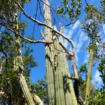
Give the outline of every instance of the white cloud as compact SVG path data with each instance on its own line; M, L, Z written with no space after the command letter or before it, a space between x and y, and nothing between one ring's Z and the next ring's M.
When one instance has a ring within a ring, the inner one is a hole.
M75 50L76 62L78 65L78 58L79 60L78 55L80 51L81 53L81 49L84 43L84 41L87 41L88 39L88 38L81 29L77 30L76 30L79 25L79 29L80 27L80 21L78 21L72 26L71 30L66 29L65 27L64 32L64 33L66 36L67 37L70 39L73 37L74 40L73 41ZM73 51L71 49L71 45L69 49L68 46L69 45L68 41L64 40L64 45L69 51ZM72 34L76 31L74 30L79 31L76 33L78 34L74 36L74 34ZM87 57L89 57L88 55ZM73 36L72 37L72 35L73 35ZM87 58L86 57L86 59L87 59ZM85 59L85 61L86 61L86 60Z
M63 32L66 37L67 35L67 31L68 31L65 27L63 31Z
M100 83L102 80L100 76L99 77L100 74L98 70L97 70L94 76L94 81Z
M88 37L86 36L82 39L85 41L89 40L88 39Z
M79 40L81 42L83 39L84 34L85 33L81 32Z
M73 27L72 30L74 30L79 26L80 22L79 20L77 21L76 22Z
M79 44L77 44L77 48L79 49L76 49L80 51L80 50L83 44L83 42L79 42Z
M94 21L91 19L90 19L88 20L89 24Z
M64 35L70 39L72 38L72 34L73 34L75 29L79 26L80 22L79 19L73 26L71 29L72 30L66 30L68 29L64 28ZM68 45L68 41L64 40L64 45L67 49Z
M80 38L83 38L84 34L83 31L80 35Z
M68 44L67 40L64 40L64 45L67 49Z
M76 49L77 41L73 41L74 45L74 49L75 47Z
M84 63L87 63L89 59L89 53L87 51L85 54L85 58Z
M78 63L78 54L80 51L83 44L83 43L80 39L80 37L78 40L78 36L75 40L74 42L73 40L75 50L76 60L77 65Z
M103 43L105 43L105 39L103 39Z
M78 54L80 51L83 44L83 42L79 42L76 47L75 49L76 59L77 63L78 61Z
M103 24L103 29L105 35L105 24Z
M78 40L83 41L87 41L88 39L87 35L85 33L85 36L83 31L80 35L80 39Z
M68 31L67 37L70 39L71 39L73 32L73 30L69 30L71 31Z
M103 24L103 28L105 31L105 24Z
M73 32L72 30L68 31L67 29L64 29L64 35L70 39L71 39ZM68 41L64 39L64 45L67 49L68 45Z

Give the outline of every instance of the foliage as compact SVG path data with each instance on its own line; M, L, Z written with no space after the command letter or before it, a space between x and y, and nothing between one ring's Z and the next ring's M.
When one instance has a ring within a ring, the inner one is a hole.
M79 79L79 93L83 100L85 101L86 85L87 79L87 74L88 76L87 72L88 72L87 68L87 64L85 63L82 65L81 66L78 71ZM97 90L97 89L93 83L91 83L90 96L91 97L93 97L95 93Z
M105 91L99 92L100 91L96 91L94 95L90 98L89 99L89 105L104 105L105 101Z
M105 103L104 101L105 99L104 100L105 94L105 87L103 86L102 87L100 90L97 89L94 84L91 84L90 96L88 100L89 100L89 105L97 105L95 104L101 105ZM82 96L83 100L85 100L84 96L85 98L85 94L86 90L85 91L86 85L86 81L87 73L87 69L86 65L87 65L85 62L83 66L82 64L78 72L79 76L79 80L80 78L79 83L79 88L80 96ZM98 69L100 73L100 77L101 77L103 81L103 85L104 83L105 81L104 80L105 78L104 73L105 75L104 71L105 67L104 68L105 64L104 66L105 62L105 55L103 59L101 56L101 63L99 65Z
M88 47L86 49L88 50L93 49L95 54L94 57L99 58L100 54L99 55L99 51L101 51L102 47L105 47L101 45L105 44L104 43L103 40L103 36L99 34L101 33L98 33L104 29L102 28L104 23L105 23L105 9L104 11L105 5L105 1L103 0L100 1L101 5L99 9L97 6L91 5L87 3L87 7L84 8L85 11L87 15L86 17L82 22L82 27L85 31L90 39Z
M7 38L5 33L3 38L2 36L3 41L2 39L1 47L2 45L3 50L7 55L8 53L7 64L5 62L3 66L2 72L3 76L2 74L0 78L0 83L3 83L0 85L1 89L2 87L4 92L5 90L6 94L11 94L12 98L12 100L15 100L13 101L18 102L17 100L21 101L19 102L22 103L23 103L24 98L21 98L23 96L20 96L22 92L19 84L18 80L17 76L18 78L17 72L13 70L13 66L14 66L13 62L16 54L14 45L13 40L9 38L13 37L11 34L9 37L9 34ZM24 49L23 52L22 56L23 55L24 68L25 66L23 73L26 79L27 83L30 81L30 74L31 68L33 68L37 66L37 63L34 61L35 59L31 54L33 51L29 45L29 48L25 42L21 42L21 49ZM2 63L2 61L5 56L2 56L0 60ZM19 97L20 97L21 100L19 100ZM5 39L5 43L3 42ZM32 84L28 84L29 86ZM25 49L25 53L24 51Z
M35 84L35 92L43 101L45 105L48 105L48 101L47 88L46 75L44 76L44 80L42 79L38 80L38 84Z
M78 21L78 17L81 13L81 9L80 11L81 5L81 0L62 0L61 3L61 7L60 5L56 11L57 14L60 14L64 17L66 17L67 14L68 16L71 20L72 21L74 22L69 22L71 23L75 22L77 19Z
M2 74L0 74L0 90L3 90L9 96L9 100L4 99L6 98L0 97L0 102L1 104L7 101L10 105L13 101L13 104L17 103L22 105L26 101L24 97L23 96L18 80L18 72L13 70L14 66L14 62L16 58L15 41L15 35L9 29L8 31L8 27L12 29L16 29L15 23L14 14L17 10L17 8L21 11L17 5L15 4L14 0L9 0L11 1L5 0L1 0L0 3L0 51L1 55L0 60L0 64L2 63L4 59L6 59L3 65L2 72ZM105 0L100 0L101 5L99 9L97 6L91 5L87 3L87 7L84 8L85 11L87 15L85 19L82 22L82 28L87 34L90 40L89 39L89 44L86 49L87 50L93 49L95 54L94 57L99 58L101 62L100 63L98 69L100 73L100 78L101 76L104 85L102 87L100 91L91 83L91 87L89 100L89 104L92 105L96 104L101 105L105 103L105 76L105 56L101 51L101 58L99 51L100 51L105 47L100 45L104 45L103 38L99 33L102 28L102 27L105 22ZM35 93L36 94L43 100L45 104L48 104L47 91L46 76L44 81L43 79L38 80L38 84L35 84L30 81L30 74L31 68L37 67L37 63L35 62L35 58L30 54L34 51L30 47L28 42L23 40L24 39L20 39L20 43L24 65L24 68L23 73L31 93ZM81 13L81 0L62 0L60 5L56 11L56 13L61 14L65 18L67 14L70 20L71 18L71 23L76 21ZM87 65L86 62L83 66L82 64L79 70L78 69L79 81L79 93L81 97L85 100L84 98L85 96L87 76ZM19 19L19 14L18 17L18 23L19 29L17 30L22 37L25 33L25 29L28 25L29 24L25 21L21 22ZM27 3L31 1L29 0L18 0L18 1L24 9L24 3ZM36 39L35 39L30 35L26 38L36 41Z
M10 28L15 28L14 22L15 22L13 18L14 18L14 14L15 8L13 10L13 7L15 7L14 2L14 1L11 2L11 6L8 2L9 1L3 0L5 1L0 1L1 2L0 5L1 8L0 9L0 41L1 39L0 44L0 62L1 64L6 57L5 63L4 61L2 68L2 71L0 75L0 91L3 90L8 97L8 99L7 99L4 97L0 97L0 104L7 102L9 105L13 104L17 104L22 105L24 104L26 99L23 96L22 90L21 90L17 73L19 72L15 71L14 70L14 62L16 59L15 36L5 25L6 25ZM20 40L20 46L22 50L22 55L24 64L24 68L23 73L28 84L31 81L30 80L30 74L31 68L33 68L37 66L37 62L36 64L35 59L31 54L33 51L27 42L21 39ZM25 21L21 22L19 20L18 24L19 28L18 33L19 31L20 35L24 35L24 30L28 25L29 24ZM27 85L30 87L33 83L29 84ZM25 0L21 0L21 2L25 2ZM28 36L29 37L32 39L32 37ZM32 88L32 87L30 88L31 90ZM2 3L2 7L1 5ZM34 38L33 40L35 40Z
M101 61L99 65L98 69L100 73L100 77L101 77L104 85L102 86L102 90L105 90L105 53L104 55L100 57Z

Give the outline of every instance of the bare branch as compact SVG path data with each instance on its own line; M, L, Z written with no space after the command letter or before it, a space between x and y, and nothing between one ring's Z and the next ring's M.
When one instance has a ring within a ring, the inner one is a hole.
M74 77L68 77L68 79L76 80L78 78Z
M25 16L31 20L39 24L40 25L46 26L47 27L53 31L60 35L64 38L71 43L72 47L73 48L74 48L74 44L73 44L72 40L71 40L68 38L62 33L56 30L52 27L48 25L37 20L29 16L21 6L19 3L14 0L15 2L19 7L22 11Z
M74 54L70 52L69 52L60 41L59 43L65 51L66 53L68 51L68 54L72 56Z
M85 0L85 2L90 9L91 9L87 1Z
M74 21L71 19L70 23L64 26L65 27L75 23L77 19L74 20Z
M26 38L20 35L15 29L8 27L9 26L3 23L5 22L1 23L0 24L1 25L6 26L8 30L9 30L13 32L18 36L23 39L29 42L30 43L41 43L48 44L52 44L52 42L48 42L39 40L40 41L34 41Z

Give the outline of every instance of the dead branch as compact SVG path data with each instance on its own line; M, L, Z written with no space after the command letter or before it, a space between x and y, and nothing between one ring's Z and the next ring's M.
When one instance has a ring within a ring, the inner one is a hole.
M76 80L78 78L74 77L68 77L68 79Z
M22 36L13 28L11 28L3 22L1 23L0 24L1 25L6 26L8 30L12 31L13 32L18 36L23 39L29 42L30 43L41 43L48 44L52 44L52 42L48 42L39 40L38 41L34 41L30 39L28 39Z
M68 51L68 52L71 57L72 55L74 54L70 52L67 50L61 42L59 42L59 43L65 51L66 53Z
M73 44L72 40L71 40L68 38L62 33L56 30L52 27L48 25L37 20L29 16L21 6L16 0L14 0L15 2L19 7L22 11L22 12L26 17L35 22L39 24L40 25L46 26L47 27L53 31L54 32L55 32L60 35L64 38L71 43L72 47L73 48L74 48L74 44Z
M64 38L71 43L73 56L73 67L74 73L76 78L78 78L78 73L77 75L75 60L76 62L75 56L74 45L72 41L73 40L71 40L64 35L63 33L59 32L55 29L53 29L55 28L48 25L37 20L29 16L21 6L22 5L18 4L20 3L14 0L15 2L19 7L22 11L25 16L31 20L39 24L40 25L46 26L46 27L50 29L55 33L60 35Z

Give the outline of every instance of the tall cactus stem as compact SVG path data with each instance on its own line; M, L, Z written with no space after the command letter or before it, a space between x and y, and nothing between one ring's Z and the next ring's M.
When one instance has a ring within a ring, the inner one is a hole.
M24 66L22 56L20 45L19 36L15 35L16 50L16 59L14 61L15 65L14 66L14 70L18 71L18 76L20 85L24 95L27 101L28 105L35 105L32 98L31 94L29 90L25 79L23 75L22 70L24 70ZM18 25L18 21L17 14L18 16L17 12L15 13L14 14L14 19L16 23L16 25L15 25L17 32L19 30Z
M91 80L92 71L93 63L93 58L94 56L93 49L90 49L90 58L89 69L87 79L86 92L85 101L86 105L90 104L89 103L88 100L90 93Z
M48 95L48 105L55 105L55 97L54 82L53 67L53 52L52 45L45 45L45 53L46 57L45 55L46 59L46 69L47 81ZM43 7L44 15L44 23L50 26L51 26L51 20L50 9L48 5L49 5L49 4L48 0L44 0L45 4L44 2L44 9ZM52 39L52 34L49 28L45 27L44 31L45 33L45 38L47 41L51 41Z

